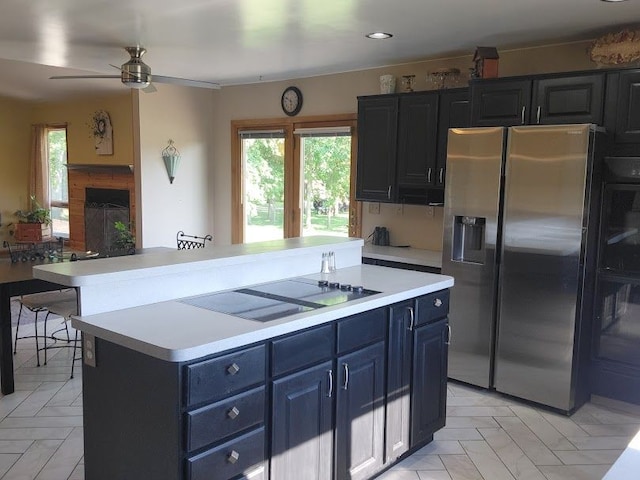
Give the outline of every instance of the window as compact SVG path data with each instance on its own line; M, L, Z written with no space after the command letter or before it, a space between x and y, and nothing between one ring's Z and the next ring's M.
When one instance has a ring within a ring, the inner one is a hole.
M234 244L310 235L360 236L360 204L355 201L355 114L309 120L289 119L278 121L232 121L233 182L232 187L233 224L232 239Z
M67 151L66 128L47 128L46 133L49 193L50 199L53 235L57 237L69 238L69 208L68 189L67 160Z

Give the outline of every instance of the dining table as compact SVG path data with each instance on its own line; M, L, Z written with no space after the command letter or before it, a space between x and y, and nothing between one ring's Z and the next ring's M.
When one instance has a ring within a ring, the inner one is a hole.
M3 395L11 394L15 391L13 359L12 338L11 297L48 291L54 291L65 287L61 285L34 278L32 274L32 266L47 264L54 262L50 259L41 260L12 262L10 257L0 257L0 390Z

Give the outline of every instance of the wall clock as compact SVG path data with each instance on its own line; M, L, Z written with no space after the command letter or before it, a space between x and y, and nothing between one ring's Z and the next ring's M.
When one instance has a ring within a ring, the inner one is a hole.
M302 92L297 87L291 86L285 89L282 95L281 100L281 105L283 110L285 114L289 116L293 116L297 115L300 111L302 107L303 99Z

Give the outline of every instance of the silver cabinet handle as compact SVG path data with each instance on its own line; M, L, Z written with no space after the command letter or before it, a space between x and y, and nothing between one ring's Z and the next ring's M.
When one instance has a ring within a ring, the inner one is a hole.
M441 167L439 173L439 182L440 184L444 183L443 180L444 170L445 169Z
M232 419L232 420L236 418L240 413L239 409L235 406L234 407L230 409L227 413L228 418Z
M443 303L441 299L440 298L436 298L433 303L434 306L439 308L440 307L441 307Z
M526 107L524 106L522 106L521 115L521 124L525 125L525 113Z
M452 332L451 327L448 323L447 327L448 331L447 337L447 341L445 343L446 345L450 345L451 343Z
M413 331L414 327L415 319L414 315L414 311L413 307L408 307L408 308L410 315L410 324L408 329L409 331Z
M345 364L343 365L345 378L344 382L343 389L346 390L348 389L349 377L349 371L348 364Z
M239 459L240 454L237 451L233 450L227 455L227 462L233 464L235 464Z
M539 106L537 107L536 122L538 124L540 124L541 108L541 106Z
M388 191L387 196L389 200L391 197L391 191L392 187L390 184L388 187Z
M333 374L332 370L329 370L327 371L328 375L329 387L329 391L327 395L328 398L331 398L333 394Z
M431 183L432 169L433 168L429 167L427 173L427 182L430 183Z
M235 363L234 363L227 368L227 372L231 375L235 375L236 374L240 371L240 367Z

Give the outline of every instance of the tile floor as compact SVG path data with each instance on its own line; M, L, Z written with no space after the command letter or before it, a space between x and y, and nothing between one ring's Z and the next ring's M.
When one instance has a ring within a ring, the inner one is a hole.
M449 383L447 426L436 434L434 441L381 476L381 480L583 480L600 479L620 454L630 439L640 428L640 408L635 415L592 403L584 406L570 418L522 404L500 395ZM84 476L82 434L81 376L79 371L73 380L69 379L70 349L60 349L52 353L47 366L36 367L33 342L29 340L19 342L19 351L15 357L16 393L0 398L0 478L4 480L82 480ZM24 333L33 326L20 327Z

